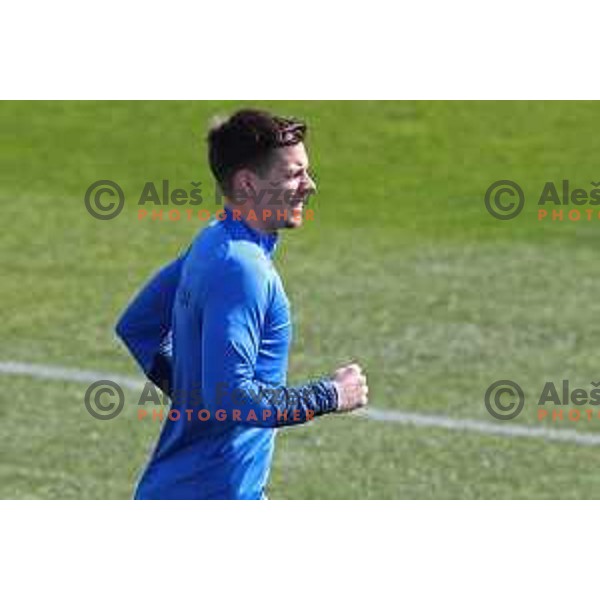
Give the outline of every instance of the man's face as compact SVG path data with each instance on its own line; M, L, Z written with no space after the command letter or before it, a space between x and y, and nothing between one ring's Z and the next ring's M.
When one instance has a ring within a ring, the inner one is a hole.
M260 175L252 172L247 172L246 185L251 188L248 204L253 208L262 230L272 232L282 228L296 228L301 226L303 222L303 213L308 197L317 190L314 182L308 173L309 163L304 143L300 143L295 145L278 148L274 151L272 161L268 170Z

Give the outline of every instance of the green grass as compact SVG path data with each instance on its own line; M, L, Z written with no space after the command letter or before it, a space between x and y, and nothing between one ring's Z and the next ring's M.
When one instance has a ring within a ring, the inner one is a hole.
M367 368L373 406L491 421L482 402L486 387L497 379L514 379L526 390L528 402L515 423L536 425L535 395L547 380L568 379L587 390L599 378L597 340L600 332L599 221L572 223L537 222L535 201L545 181L566 179L587 190L600 178L597 163L600 141L591 133L600 115L599 102L254 102L5 102L0 105L0 156L5 166L0 191L5 232L0 239L3 315L0 361L15 360L136 374L132 362L111 331L119 312L148 275L187 245L201 223L136 221L136 201L145 181L168 178L174 186L190 189L190 182L201 180L208 196L213 189L205 158L204 134L209 117L249 104L305 117L311 127L309 147L320 190L313 202L317 217L300 231L285 233L276 259L292 303L295 335L290 364L291 382L328 372L349 359L357 359ZM315 423L280 432L269 492L271 498L590 498L600 496L596 449L527 439L509 439L368 421L352 417L326 417ZM128 409L114 421L96 422L82 408L85 385L2 375L0 454L0 498L128 498L158 425L135 420L135 394L128 393ZM86 187L100 178L118 181L129 200L117 220L102 222L91 218L82 204ZM518 181L528 198L523 214L511 221L496 221L486 212L482 199L489 184L502 178ZM557 426L600 432L600 420Z

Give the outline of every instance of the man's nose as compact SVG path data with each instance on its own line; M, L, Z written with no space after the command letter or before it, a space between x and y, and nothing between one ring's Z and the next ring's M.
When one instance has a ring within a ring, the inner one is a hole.
M307 174L303 182L303 189L308 193L313 194L317 192L317 187L315 182L310 175Z

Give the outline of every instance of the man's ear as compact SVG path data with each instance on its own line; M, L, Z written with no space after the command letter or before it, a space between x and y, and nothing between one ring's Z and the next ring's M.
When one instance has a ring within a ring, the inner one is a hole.
M257 190L255 183L256 176L250 169L241 169L235 173L233 180L233 187L240 196L252 198L256 196Z

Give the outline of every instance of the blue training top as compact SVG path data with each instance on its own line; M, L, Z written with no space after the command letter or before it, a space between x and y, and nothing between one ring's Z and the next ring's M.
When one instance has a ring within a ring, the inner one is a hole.
M226 218L212 223L197 236L187 253L157 273L132 302L119 321L116 330L148 377L171 395L171 407L156 446L137 487L135 497L141 499L262 498L268 478L274 446L275 428L300 423L337 409L337 394L331 380L323 379L295 387L285 386L291 331L290 306L280 278L271 260L277 245L277 235L258 232L243 221L234 219L227 208Z

